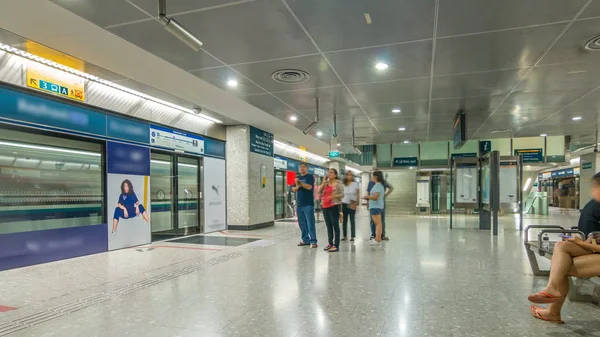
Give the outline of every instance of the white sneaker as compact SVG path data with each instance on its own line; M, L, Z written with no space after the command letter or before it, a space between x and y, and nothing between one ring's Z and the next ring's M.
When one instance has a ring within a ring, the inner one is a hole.
M375 241L374 239L370 241L370 245L375 246L380 246L381 244L382 243Z

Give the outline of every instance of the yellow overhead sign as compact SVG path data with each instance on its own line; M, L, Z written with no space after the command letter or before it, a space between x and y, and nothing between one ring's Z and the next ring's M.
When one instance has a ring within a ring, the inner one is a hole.
M27 66L26 77L26 83L28 87L55 94L59 96L81 101L85 101L85 83L83 78L54 69L46 66L34 64L33 63Z

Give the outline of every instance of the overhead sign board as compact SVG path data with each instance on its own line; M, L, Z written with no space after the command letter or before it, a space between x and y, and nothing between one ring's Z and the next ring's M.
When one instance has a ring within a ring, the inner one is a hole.
M481 140L483 141L479 141L479 151L480 155L483 155L491 151L491 141L487 140Z
M150 145L197 154L204 154L204 138L193 134L189 134L179 131L155 125L150 125Z
M398 158L394 158L393 161L393 166L404 167L409 167L418 166L418 158L416 157L400 157Z
M26 85L31 88L54 94L63 97L84 102L85 100L85 83L83 78L54 69L33 63L27 66L26 75Z
M332 158L339 158L340 156L340 152L338 151L329 151L329 157Z
M522 155L523 157L523 163L538 163L543 162L543 151L540 147L536 149L516 149L514 150L514 154L515 156Z
M271 157L273 157L273 134L270 133L251 126L250 127L250 151L259 154Z
M464 110L459 110L456 115L453 126L454 144L454 150L460 149L464 145L467 140L466 133L466 115Z
M477 153L455 153L450 156L454 159L459 158L475 158L477 157Z

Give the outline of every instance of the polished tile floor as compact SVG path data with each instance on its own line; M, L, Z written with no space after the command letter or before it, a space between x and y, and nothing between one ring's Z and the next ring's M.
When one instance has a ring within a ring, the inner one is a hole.
M521 233L514 228L518 222L510 216L503 217L500 235L493 238L489 232L476 230L476 217L455 217L455 230L448 230L448 216L422 217L412 216L388 217L388 234L391 240L382 247L373 248L367 244L368 222L364 210L359 217L359 241L343 243L341 253L327 253L322 250L295 246L299 239L297 226L293 223L279 223L274 227L251 232L232 232L224 234L261 240L234 247L178 243L162 243L4 272L0 273L0 305L16 307L13 311L0 313L0 324L16 320L15 331L7 336L77 337L150 336L202 336L206 337L229 336L444 336L600 336L600 307L591 304L567 303L564 309L565 326L558 326L534 320L529 315L528 293L542 288L545 279L533 277L524 251ZM524 219L525 224L550 224L575 225L577 214ZM321 248L326 244L324 225L319 223L318 229Z

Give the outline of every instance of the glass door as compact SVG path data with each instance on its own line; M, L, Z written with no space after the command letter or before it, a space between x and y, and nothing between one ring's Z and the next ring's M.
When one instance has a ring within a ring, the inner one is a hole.
M173 219L175 215L173 200L173 155L151 152L151 174L150 178L151 200L151 224L152 240L154 241L167 239L173 236L173 232L175 228Z
M285 172L281 171L275 171L275 182L274 186L275 192L274 190L275 196L275 219L281 219L285 217L285 189L286 185L285 180Z
M177 211L177 224L178 234L183 235L187 235L200 233L199 198L199 188L200 184L199 179L200 167L198 158L179 156L177 158Z

